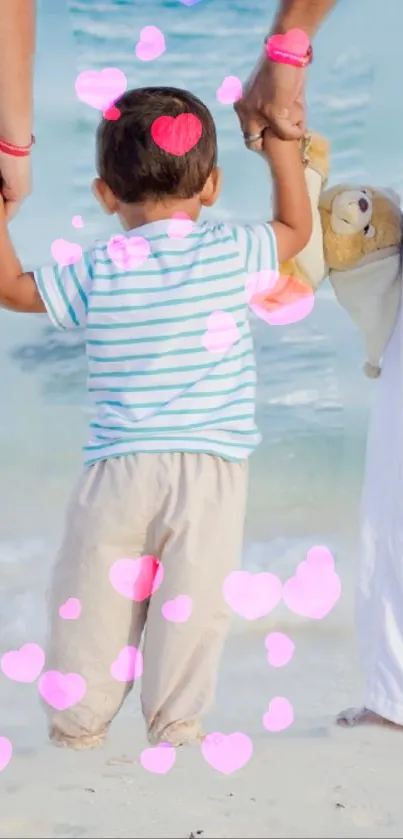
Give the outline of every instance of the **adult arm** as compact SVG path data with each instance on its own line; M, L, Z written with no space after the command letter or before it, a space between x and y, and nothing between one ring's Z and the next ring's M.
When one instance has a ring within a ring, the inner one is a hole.
M282 139L292 140L301 139L306 129L305 96L305 69L269 61L264 53L244 87L243 98L234 105L244 135L258 135L267 127ZM296 28L303 29L311 40L337 0L281 0L270 34L282 34L291 29ZM262 150L262 139L248 146L253 150L258 151Z
M336 0L282 0L279 6L278 11L270 34L283 34L290 29L297 28L303 30L312 39L322 23L335 4Z
M31 138L33 122L33 77L36 31L36 0L0 0L0 138L12 144L20 146L28 145ZM31 170L29 157L16 158L0 152L0 173L2 180L2 191L6 204L7 219L14 214L20 203L30 191Z

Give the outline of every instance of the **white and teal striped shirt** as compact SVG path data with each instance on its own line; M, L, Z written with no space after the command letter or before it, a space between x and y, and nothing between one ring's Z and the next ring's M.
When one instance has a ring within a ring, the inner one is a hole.
M141 237L149 242L149 255L137 260L138 267L124 267L107 244L97 243L76 262L66 267L52 266L34 272L38 288L52 322L60 329L84 328L88 368L88 391L96 411L84 453L87 465L102 459L138 452L206 452L231 460L241 460L248 457L261 440L255 422L256 369L249 325L245 285L248 276L262 270L277 270L277 253L274 233L268 224L246 226L198 223L186 237L170 239L168 221L157 221L125 234L125 240Z

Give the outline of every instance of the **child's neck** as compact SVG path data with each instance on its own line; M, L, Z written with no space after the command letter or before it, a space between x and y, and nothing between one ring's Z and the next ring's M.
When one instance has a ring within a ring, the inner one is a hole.
M171 200L164 202L145 202L137 204L121 204L118 213L121 222L124 229L128 231L156 221L171 219L176 213L185 214L193 221L197 221L201 208L200 202L197 196L190 199L185 199Z

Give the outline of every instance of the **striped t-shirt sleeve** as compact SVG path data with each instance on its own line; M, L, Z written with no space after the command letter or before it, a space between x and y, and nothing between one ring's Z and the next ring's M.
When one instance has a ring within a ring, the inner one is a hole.
M238 247L239 254L243 263L246 273L253 274L258 272L271 270L278 271L278 261L276 237L270 224L265 223L250 225L236 225L231 227L232 234Z
M34 271L35 282L48 314L54 326L59 329L68 329L83 328L86 324L88 305L88 295L92 278L92 261L89 253L87 251L76 263L65 266L55 264Z

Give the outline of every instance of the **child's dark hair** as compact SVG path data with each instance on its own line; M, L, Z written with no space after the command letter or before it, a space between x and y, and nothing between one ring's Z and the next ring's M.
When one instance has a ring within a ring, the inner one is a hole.
M201 191L217 162L217 141L214 121L208 108L196 97L184 90L166 87L145 87L126 92L115 104L121 115L117 120L102 119L97 129L97 165L98 173L119 200L125 203L138 203L148 199L162 199L169 196L186 199L192 197ZM203 130L200 139L190 151L180 156L168 153L156 145L151 135L151 126L158 117L165 116L176 117L183 113L192 113L200 120Z

